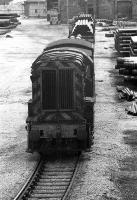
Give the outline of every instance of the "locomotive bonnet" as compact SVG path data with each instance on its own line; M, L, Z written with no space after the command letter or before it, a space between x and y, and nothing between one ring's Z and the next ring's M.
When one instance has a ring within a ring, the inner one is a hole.
M94 52L91 43L83 40L69 39L64 39L52 43L48 45L40 56L36 59L32 65L31 75L32 87L32 99L28 103L27 131L28 131L28 151L32 152L36 151L40 153L44 153L60 151L80 151L85 150L90 147L92 140L93 130L94 100L95 102L94 83L94 65L93 56Z

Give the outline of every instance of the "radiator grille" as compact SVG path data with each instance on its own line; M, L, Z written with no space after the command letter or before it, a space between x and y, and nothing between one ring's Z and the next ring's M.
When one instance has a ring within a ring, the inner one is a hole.
M56 71L54 70L45 70L44 72L43 70L42 77L42 103L43 109L56 109Z
M69 69L65 70L59 70L59 108L62 109L71 109L73 106L73 71L72 69Z
M47 109L73 109L73 93L74 95L73 88L73 69L62 69L58 70L47 70L43 71L42 76L42 103L43 109L49 110Z

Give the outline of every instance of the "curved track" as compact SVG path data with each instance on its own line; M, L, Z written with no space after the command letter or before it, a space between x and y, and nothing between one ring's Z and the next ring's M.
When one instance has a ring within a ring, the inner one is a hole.
M78 163L79 157L77 156L65 159L63 158L51 160L42 159L38 164L35 170L30 178L19 193L14 199L15 200L38 200L40 199L65 200L67 197L70 189L76 174L78 167L79 161Z

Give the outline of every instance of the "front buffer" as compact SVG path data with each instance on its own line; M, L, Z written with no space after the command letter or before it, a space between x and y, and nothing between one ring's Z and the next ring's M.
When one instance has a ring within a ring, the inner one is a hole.
M27 152L32 152L36 151L40 153L45 154L53 152L64 152L68 151L77 152L84 150L86 150L87 147L88 149L88 138L87 127L85 123L83 124L62 124L58 123L54 124L32 124L31 126L29 122L27 126L28 136L28 147Z

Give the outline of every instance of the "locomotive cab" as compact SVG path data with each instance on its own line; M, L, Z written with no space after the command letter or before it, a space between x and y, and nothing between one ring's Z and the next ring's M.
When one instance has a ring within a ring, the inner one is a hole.
M92 45L85 41L72 41L68 39L55 42L49 45L39 57L35 61L32 66L32 74L31 78L32 84L32 100L28 104L28 116L27 120L28 140L28 151L34 152L35 151L45 153L57 151L81 151L90 147L93 133L94 115L94 103L95 99L94 88L94 73L93 52Z

